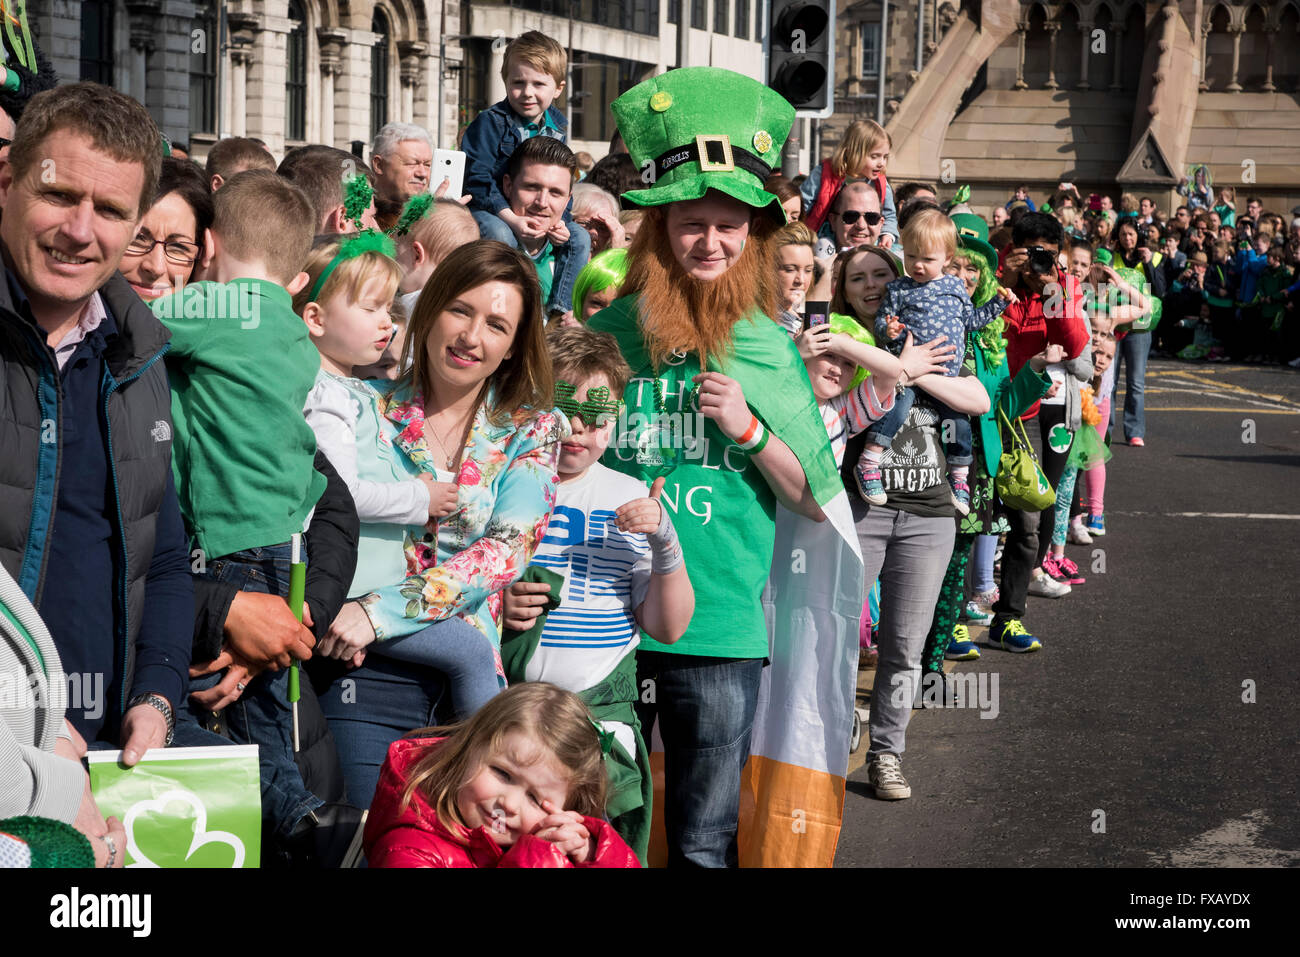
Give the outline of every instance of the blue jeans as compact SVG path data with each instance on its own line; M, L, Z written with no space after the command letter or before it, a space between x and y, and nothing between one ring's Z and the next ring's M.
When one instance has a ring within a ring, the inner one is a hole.
M639 650L637 654L638 687L653 689L653 695L642 694L635 708L648 740L657 716L663 744L666 782L664 816L668 842L668 866L735 867L738 863L737 834L742 770L747 760L764 659L716 658Z
M869 506L853 495L850 499L864 565L864 581L880 580L882 601L877 639L879 661L871 698L869 725L870 743L867 762L884 753L904 754L905 734L919 685L922 652L955 543L956 526L952 518L929 518L886 507Z
M1144 438L1145 428L1144 405L1144 381L1152 335L1148 333L1130 333L1120 343L1116 362L1123 365L1125 389L1125 398L1122 416L1125 439Z
M931 397L927 397L926 404L935 410L940 419L940 431L948 467L970 466L973 461L972 447L973 443L972 430L969 417L957 412ZM867 443L880 445L885 451L891 447L892 441L902 427L916 400L916 391L909 387L896 395L894 407L866 431Z
M410 636L373 643L368 649L375 654L437 669L445 674L458 721L467 719L501 689L496 670L494 649L490 640L475 627L459 617L452 617L435 623Z
M590 259L591 249L591 238L585 229L575 224L571 218L570 209L566 208L563 219L570 232L570 240L563 245L554 245L554 277L548 301L544 306L544 313L579 311L572 302L574 285L580 272ZM472 214L479 227L481 238L499 241L518 249L519 243L513 231L498 215L482 210L473 210Z
M270 834L288 835L298 821L325 802L306 788L294 757L292 734L292 706L288 700L289 669L264 671L251 680L236 702L224 710L224 721L231 739L237 744L258 744L263 801L263 812ZM291 546L286 543L237 552L208 562L205 572L207 577L236 586L241 591L274 594L288 598ZM190 692L206 690L219 683L222 672L190 680ZM204 722L211 714L187 696L187 707L198 723Z
M973 550L972 575L972 590L976 592L985 593L992 591L996 586L994 575L994 569L998 536L981 534L977 536Z
M349 802L363 808L370 805L390 745L413 730L449 723L449 700L443 675L435 669L370 654L360 668L345 673L320 694L319 702L334 735L347 788Z

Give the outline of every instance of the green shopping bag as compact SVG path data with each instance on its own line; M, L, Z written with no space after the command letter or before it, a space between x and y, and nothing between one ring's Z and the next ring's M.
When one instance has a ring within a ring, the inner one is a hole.
M118 816L126 830L125 867L161 867L252 868L259 867L261 808L257 746L214 747L151 749L133 769L119 765L120 752L91 752L88 756L92 793L103 816Z
M999 405L998 412L1001 420L1007 424L1011 439L1010 446L1004 439L1004 451L1000 458L995 484L998 495L1007 506L1018 511L1031 512L1042 511L1055 503L1055 491L1042 472L1034 455L1022 423L1018 418L1014 426Z

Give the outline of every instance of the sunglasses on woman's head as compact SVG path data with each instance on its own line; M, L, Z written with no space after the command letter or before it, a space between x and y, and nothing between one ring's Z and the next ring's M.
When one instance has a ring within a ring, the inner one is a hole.
M850 226L855 224L860 217L865 221L866 225L873 226L879 223L882 218L882 213L872 211L861 212L854 210L849 210L841 213L840 216L842 223Z

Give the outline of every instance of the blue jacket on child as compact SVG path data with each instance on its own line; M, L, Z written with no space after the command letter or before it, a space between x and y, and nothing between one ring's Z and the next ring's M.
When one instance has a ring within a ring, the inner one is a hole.
M510 156L520 143L534 135L551 136L567 143L567 122L563 114L553 106L548 107L541 124L530 124L511 109L506 100L502 100L480 113L464 132L461 146L467 157L466 166L465 190L471 197L470 208L496 214L510 205L501 191L501 181Z

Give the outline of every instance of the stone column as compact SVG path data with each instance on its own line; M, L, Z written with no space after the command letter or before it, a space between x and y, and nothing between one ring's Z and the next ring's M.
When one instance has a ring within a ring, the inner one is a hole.
M415 123L415 95L421 78L424 55L428 49L425 43L414 41L400 41L398 45L400 81L401 85L400 121L408 123Z
M129 46L130 52L129 72L130 76L130 96L142 104L147 102L147 87L146 82L148 58L154 47L152 36L145 25L139 24L133 20L131 26Z
M1112 79L1109 90L1115 92L1122 90L1122 64L1124 27L1115 24L1113 19L1111 27L1114 34L1113 51L1113 64Z
M1208 35L1211 31L1209 22L1202 24L1200 49L1201 71L1198 89L1201 93L1210 90L1206 76L1207 62Z
M242 137L247 136L247 74L253 58L250 50L239 48L231 51L231 136Z
M1077 89L1084 91L1091 89L1088 80L1088 71L1090 51L1090 35L1094 26L1094 22L1080 21L1079 26L1081 37L1081 58L1080 63L1081 71L1080 80L1077 85Z
M1269 25L1264 28L1267 38L1266 67L1266 76L1261 89L1266 92L1276 92L1276 87L1273 78L1275 55L1275 40L1278 30L1276 26Z
M341 72L341 51L347 40L343 31L319 28L317 34L320 55L321 85L319 130L319 142L331 146L336 146L335 123L335 88L336 78Z
M504 63L504 45L493 43L491 49L488 83L488 102L493 103L505 98L506 92L504 82L501 77L501 73ZM682 0L683 16L688 18L685 22L689 23L688 0Z
M1017 71L1016 79L1013 85L1013 89L1020 90L1026 90L1028 86L1024 79L1024 66L1026 50L1026 37L1029 25L1023 23L1016 26L1018 48Z
M1230 92L1242 92L1242 87L1238 81L1241 38L1244 32L1244 24L1234 24L1229 26L1229 31L1233 37L1233 52L1231 80L1225 89Z
M1048 62L1048 78L1044 87L1049 90L1056 90L1059 86L1055 77L1055 65L1057 38L1061 24L1057 22L1049 22L1045 24L1049 37Z

